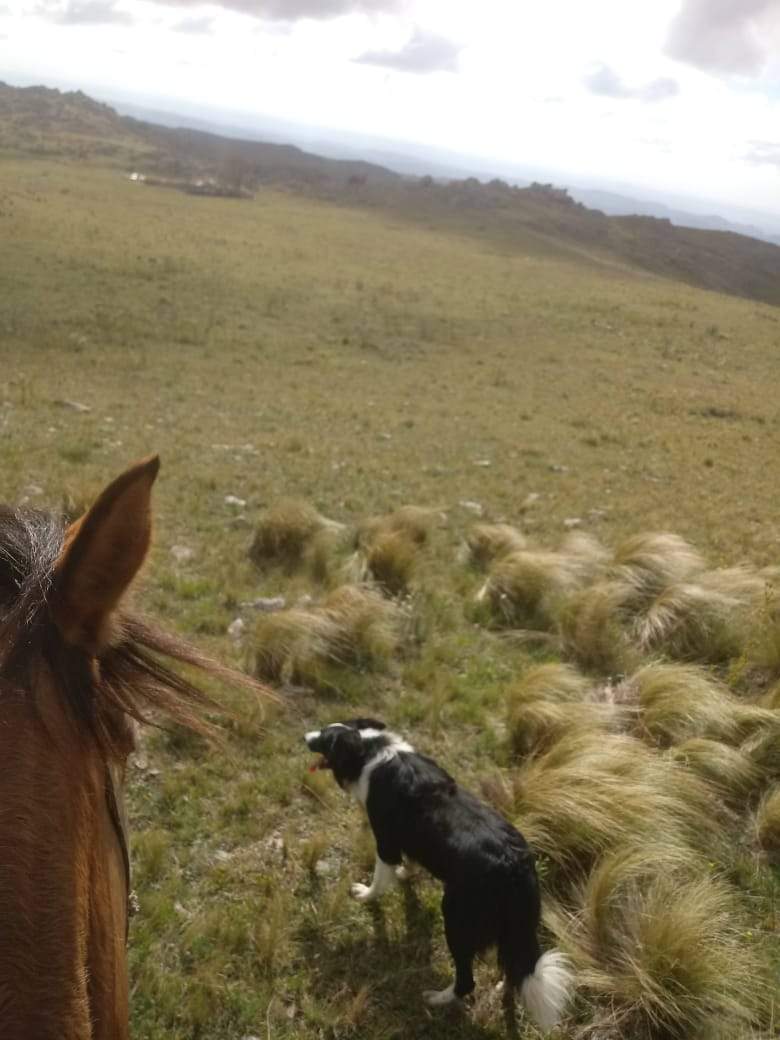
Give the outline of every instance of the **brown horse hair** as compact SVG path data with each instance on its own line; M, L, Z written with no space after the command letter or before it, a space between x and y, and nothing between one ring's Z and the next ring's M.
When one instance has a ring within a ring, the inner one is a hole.
M110 644L95 657L79 646L67 644L50 610L58 560L63 550L66 528L59 518L37 510L17 510L0 505L0 684L31 690L36 670L45 665L58 683L75 720L92 735L108 759L121 759L133 749L131 720L156 726L160 716L211 738L217 731L204 715L210 711L224 713L225 709L167 663L187 665L208 676L269 697L271 692L246 675L212 660L180 637L165 632L141 616L121 610L116 612Z

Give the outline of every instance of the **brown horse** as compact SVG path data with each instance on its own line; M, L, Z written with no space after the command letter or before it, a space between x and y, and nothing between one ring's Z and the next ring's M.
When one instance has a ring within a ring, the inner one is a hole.
M150 492L160 464L152 457L126 471L106 488L82 519L67 528L49 514L0 507L0 1039L5 1040L124 1040L128 1035L128 994L126 949L129 891L129 860L122 794L126 758L133 747L134 720L148 721L149 711L202 730L201 711L212 702L162 661L165 657L250 686L251 681L203 657L193 648L121 609L121 601L146 557L151 537Z

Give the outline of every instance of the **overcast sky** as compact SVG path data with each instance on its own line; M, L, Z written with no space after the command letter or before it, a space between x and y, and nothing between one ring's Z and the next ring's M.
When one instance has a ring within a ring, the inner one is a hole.
M163 0L0 0L0 78L12 83L79 84L128 97L134 93L164 109L185 101L216 109L273 116L302 123L418 142L467 154L571 171L582 185L602 177L759 208L780 214L780 0L222 0L218 3Z

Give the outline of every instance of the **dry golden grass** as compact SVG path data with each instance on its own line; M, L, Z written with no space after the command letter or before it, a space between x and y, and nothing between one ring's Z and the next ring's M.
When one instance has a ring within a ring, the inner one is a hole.
M503 624L547 631L553 629L561 604L586 581L587 565L574 556L556 552L520 550L499 558L491 568L486 581L477 594L477 601L488 604L495 619Z
M402 530L379 533L367 549L365 562L368 575L390 596L398 596L408 592L414 576L418 561L419 544Z
M344 585L330 592L320 604L291 608L266 615L257 622L252 639L256 674L272 681L318 684L323 666L328 663L373 668L386 663L400 643L402 610L374 589L364 586Z
M433 529L444 521L441 511L407 504L389 513L368 518L358 526L357 537L357 547L368 548L386 536L399 534L404 536L411 542L418 546L425 545Z
M684 538L672 533L643 533L626 538L616 548L613 559L614 576L633 588L636 600L641 603L661 594L668 585L687 581L705 568L704 559Z
M627 672L637 663L642 654L630 640L626 623L634 598L634 587L623 581L612 580L598 582L570 597L561 608L558 621L564 653L586 669L605 674L619 674Z
M295 499L284 499L271 506L261 518L249 549L249 557L257 567L279 564L292 568L301 562L307 549L316 537L325 531L336 533L343 531L343 525L322 516L307 502Z
M527 549L527 539L519 529L508 524L475 524L467 533L465 541L465 559L474 567L481 570L488 568L498 559L514 552Z
M530 669L523 678L508 689L506 696L508 711L507 722L510 748L515 756L522 757L545 750L565 734L598 731L616 731L626 726L628 710L612 703L599 703L587 697L592 693L592 684L574 669L562 664L547 664Z
M716 664L725 662L739 655L745 644L748 628L744 602L734 596L702 584L678 583L668 585L635 620L633 628L637 643L644 652L663 653L675 659L697 661Z
M658 745L666 747L694 737L702 737L735 744L752 734L774 725L776 721L773 711L742 703L722 684L702 668L692 665L660 663L651 663L640 668L624 684L626 699L635 699L640 711L637 724L640 732Z
M579 890L576 902L582 909L569 917L562 940L576 962L579 986L604 1005L604 1022L620 1036L638 1040L679 1040L733 1037L746 1028L756 1027L765 1013L766 979L757 949L745 937L746 926L735 892L724 882L707 874L702 861L668 846L667 841L649 841L645 845L620 848L601 861Z
M554 886L559 892L586 874L603 854L620 846L633 847L654 839L660 832L671 849L710 851L719 848L723 840L716 821L716 807L708 787L676 763L661 757L634 738L602 732L567 733L545 753L527 760L513 776L514 816L530 843L551 863Z
M759 846L766 855L770 862L780 865L780 786L776 786L767 793L761 802L756 813L756 838Z
M671 756L678 762L685 766L708 783L721 799L739 809L744 808L760 789L765 781L765 776L760 769L742 750L716 740L699 737L684 740L670 749Z

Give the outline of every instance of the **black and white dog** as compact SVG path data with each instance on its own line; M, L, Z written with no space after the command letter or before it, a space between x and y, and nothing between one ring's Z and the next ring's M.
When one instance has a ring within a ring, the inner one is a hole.
M495 811L459 786L447 772L376 720L358 718L305 734L307 748L322 756L315 768L331 769L338 784L365 807L376 841L375 867L371 885L353 884L352 895L361 902L379 898L403 873L402 856L420 864L445 884L442 904L447 942L455 965L455 981L443 991L425 991L428 1004L442 1005L473 992L472 964L476 954L496 945L499 963L511 992L518 988L527 1011L541 1028L548 1031L559 1021L570 995L572 977L564 955L555 950L542 954L537 937L540 914L540 897L533 856L521 834Z

